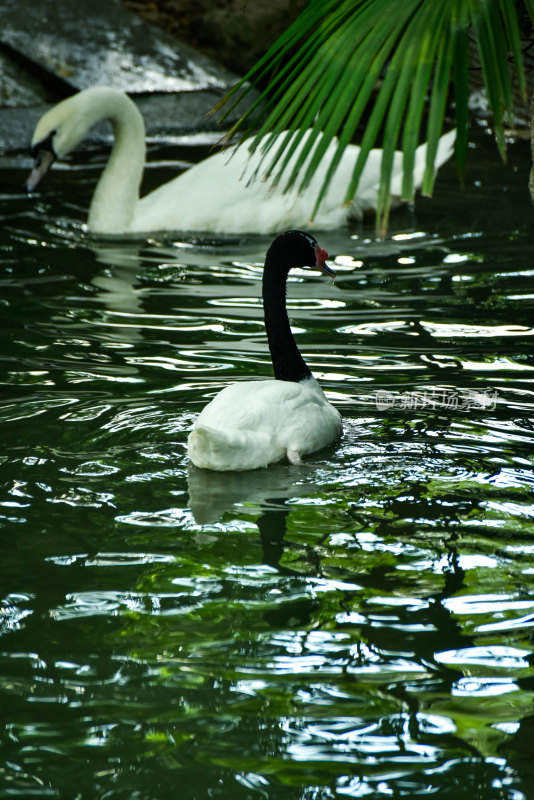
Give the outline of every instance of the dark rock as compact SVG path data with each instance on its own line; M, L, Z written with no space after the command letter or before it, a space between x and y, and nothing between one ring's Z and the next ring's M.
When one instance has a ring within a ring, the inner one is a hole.
M47 94L41 83L30 75L14 60L7 53L0 52L0 107L8 107L13 108L36 105L47 101Z
M223 130L217 126L217 115L209 115L212 108L235 82L237 76L171 35L153 27L131 12L117 0L35 0L30 4L21 4L19 0L0 0L1 27L0 34L0 100L4 98L4 107L0 109L0 154L28 151L36 122L49 106L78 90L93 85L112 85L133 95L144 117L148 138L169 141L185 134ZM110 126L101 125L94 129L86 140L89 145L109 141ZM227 124L231 124L241 111L236 108Z
M242 75L261 57L306 5L306 0L122 0L125 4L143 18L180 37L184 38L197 49L209 55L228 68Z
M213 88L227 88L235 82L236 77L216 62L161 30L149 25L139 17L128 12L118 0L34 0L30 3L22 3L18 0L0 0L0 42L34 66L35 74L50 75L75 90L98 84L108 84L132 93L196 91Z

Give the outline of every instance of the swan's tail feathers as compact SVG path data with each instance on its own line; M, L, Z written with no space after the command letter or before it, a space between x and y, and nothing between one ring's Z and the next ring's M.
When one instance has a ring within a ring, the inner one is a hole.
M435 163L435 167L438 168L444 164L453 155L456 138L456 130L454 127L452 130L441 136L438 145Z
M371 151L362 174L357 192L350 204L349 216L354 218L361 219L362 215L370 211L377 211L382 151L376 149ZM397 150L394 155L393 171L390 186L390 193L392 201L392 208L398 206L402 199L403 171L403 153ZM438 169L453 155L457 129L453 129L440 137L436 153L434 168ZM427 143L423 143L416 148L413 171L414 191L419 190L423 182L426 167Z
M300 456L300 453L296 450L291 449L287 449L287 458L290 463L294 465L302 465L302 460Z
M456 130L454 127L452 130L441 136L439 140L434 163L434 170L436 171L445 163L446 163L453 154L456 137ZM420 189L422 184L426 167L427 147L427 142L417 147L415 155L414 178L414 189ZM399 182L399 195L400 193L400 180Z
M245 431L231 428L223 430L197 423L188 438L188 451L191 461L198 467L221 471L240 471L254 469L264 466L282 457L283 451L278 454L275 450L272 440L266 434L255 431Z

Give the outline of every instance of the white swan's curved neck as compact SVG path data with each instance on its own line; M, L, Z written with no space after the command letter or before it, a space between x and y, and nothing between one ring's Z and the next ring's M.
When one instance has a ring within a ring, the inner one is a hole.
M88 224L91 230L103 233L127 232L131 224L139 197L139 189L142 178L145 160L145 130L143 120L134 103L127 96L105 89L95 90L88 105L86 114L88 125L87 129L101 119L109 119L113 128L114 142L109 159L95 189L89 209Z

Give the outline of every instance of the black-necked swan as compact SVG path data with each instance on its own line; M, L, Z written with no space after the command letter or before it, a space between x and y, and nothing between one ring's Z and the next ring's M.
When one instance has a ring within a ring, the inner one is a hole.
M227 386L201 411L188 438L188 453L192 462L198 467L221 471L257 469L287 457L292 464L301 463L301 458L330 444L342 433L341 415L328 401L299 351L291 331L286 308L286 280L291 267L315 267L328 276L336 276L326 262L327 255L312 235L298 230L291 230L276 237L266 253L263 277L263 304L266 330L275 379L241 382Z
M309 186L301 194L295 189L283 192L283 181L276 186L261 178L249 180L259 166L261 148L250 154L246 144L215 153L140 199L139 192L145 161L145 131L142 117L132 100L122 92L108 87L91 87L67 98L46 112L38 122L32 140L32 152L37 160L27 183L27 191L33 191L54 160L63 158L81 141L92 126L103 119L109 119L113 125L114 142L110 157L97 184L90 205L87 224L90 231L105 234L146 233L161 231L202 231L220 233L271 233L295 227L307 229L332 229L376 209L382 150L371 150L362 175L357 194L349 206L343 201L359 150L354 144L347 147L324 200L312 219L313 208L331 156L336 144L332 143ZM452 155L455 134L453 130L441 137L436 160L438 167ZM396 151L392 192L395 205L400 201L402 174L402 152ZM414 171L415 185L420 185L425 167L426 144L417 149ZM291 169L296 153L285 169Z

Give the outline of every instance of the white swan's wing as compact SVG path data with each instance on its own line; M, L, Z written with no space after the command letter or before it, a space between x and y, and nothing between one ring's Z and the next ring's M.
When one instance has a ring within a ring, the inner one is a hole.
M191 167L181 175L153 191L138 202L132 227L132 231L160 230L164 229L208 231L216 233L269 233L293 228L336 227L346 222L347 209L333 197L315 219L311 219L320 179L319 175L310 187L301 194L295 186L286 193L283 180L277 185L263 176L266 164L261 163L262 156L259 150L251 154L245 144L239 147L219 152ZM341 192L336 193L341 198Z
M314 213L315 203L337 144L337 139L331 142L309 185L300 193L297 184L286 191L284 182L307 139L305 135L288 164L278 184L274 186L272 179L262 177L270 160L262 161L261 147L251 154L246 144L212 155L141 199L137 204L131 231L179 230L208 231L215 233L269 233L296 227L304 229L329 229L341 226L350 218L360 218L365 212L376 211L382 152L379 148L371 150L361 176L357 193L350 204L345 203L346 193L360 148L352 144L346 148L319 209ZM402 152L396 151L394 161L394 174L391 189L394 205L400 201L402 178ZM437 168L451 156L456 132L452 131L440 138L436 163ZM420 186L425 169L426 144L417 148L414 176L416 188Z

